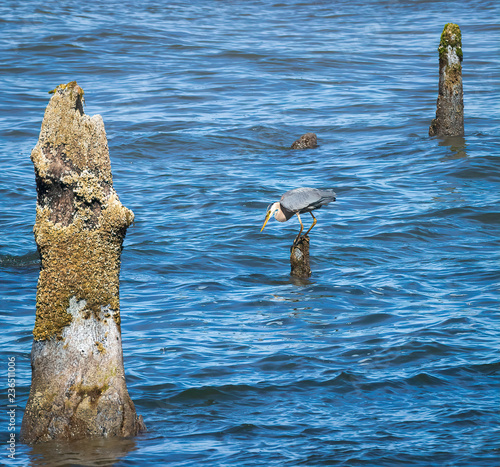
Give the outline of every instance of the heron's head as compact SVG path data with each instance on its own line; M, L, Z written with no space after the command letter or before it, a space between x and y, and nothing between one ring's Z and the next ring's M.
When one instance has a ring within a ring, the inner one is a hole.
M280 203L278 202L276 202L268 206L264 223L261 229L261 233L262 232L265 226L272 215L277 212L280 208Z

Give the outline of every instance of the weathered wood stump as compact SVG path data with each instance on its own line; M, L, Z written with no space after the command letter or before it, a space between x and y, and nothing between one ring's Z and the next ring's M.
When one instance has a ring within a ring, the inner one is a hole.
M461 40L461 34L459 26L452 23L447 23L444 27L439 46L439 89L437 103L436 118L432 120L429 130L429 136L464 136L464 109L463 96L462 73L461 63L463 59Z
M312 273L310 268L309 253L309 246L310 240L308 236L301 236L291 247L290 261L291 265L291 275L295 277L302 278L306 278L310 277Z
M65 440L95 437L132 436L145 429L142 417L138 417L126 387L122 351L119 302L119 280L120 258L125 232L134 219L133 213L122 205L113 187L106 134L101 116L88 117L83 110L83 90L74 82L55 88L45 113L38 142L31 155L35 170L37 193L36 222L34 228L35 239L41 256L41 266L36 299L36 317L32 350L32 385L21 428L21 438L30 444L54 439Z
M303 135L297 140L292 144L291 149L304 149L313 148L317 147L317 137L315 133L307 133Z

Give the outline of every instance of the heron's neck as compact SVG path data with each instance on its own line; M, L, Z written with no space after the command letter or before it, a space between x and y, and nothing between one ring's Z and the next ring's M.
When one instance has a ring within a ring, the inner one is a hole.
M280 222L284 222L288 219L287 218L282 210L278 204L277 210L274 215L275 219Z

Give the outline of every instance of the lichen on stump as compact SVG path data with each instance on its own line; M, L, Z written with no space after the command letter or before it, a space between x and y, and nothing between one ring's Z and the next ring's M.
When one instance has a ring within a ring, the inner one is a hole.
M295 277L302 278L306 278L310 277L312 273L311 273L309 257L309 236L301 236L291 247L290 261L291 267L291 275Z
M92 437L131 436L145 429L142 417L138 417L126 387L122 352L119 303L119 275L121 250L126 231L134 218L133 212L122 205L113 187L107 140L101 115L90 117L83 112L83 91L75 81L55 88L45 113L38 142L30 155L34 164L37 192L36 220L34 232L41 259L41 267L37 290L35 324L33 333L31 389L21 427L21 438L29 444L53 439L66 440Z
M436 118L432 120L429 130L429 136L464 136L464 108L463 97L462 68L461 63L463 59L461 36L461 32L459 26L453 23L449 23L444 26L438 50L439 54L439 87L436 114Z

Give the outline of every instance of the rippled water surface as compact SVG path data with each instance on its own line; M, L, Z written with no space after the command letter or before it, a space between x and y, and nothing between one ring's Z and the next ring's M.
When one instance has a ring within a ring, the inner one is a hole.
M43 466L75 465L270 466L368 465L489 466L499 465L499 269L500 179L499 148L500 8L496 1L356 1L320 2L208 1L180 2L142 1L3 1L0 6L0 292L2 421L6 412L7 358L16 357L17 435L31 382L30 355L39 263L32 232L37 202L31 158L51 88L74 79L85 90L86 114L102 114L106 126L115 185L123 204L133 210L137 221L128 230L122 257L121 286L122 331L128 390L150 431L133 439L45 445L34 448L17 443L17 461L9 460L3 447L0 464ZM435 114L438 76L437 47L445 23L454 21L462 27L466 134L464 138L428 138L428 127ZM298 185L335 189L338 201L317 212L318 224L311 233L311 279L299 281L290 278L289 248L299 226L295 218L282 225L273 220L259 233L267 205ZM319 148L300 151L288 150L293 141L310 130L318 135ZM4 448L8 437L6 420L0 428Z

